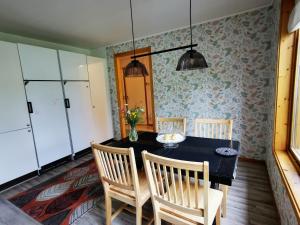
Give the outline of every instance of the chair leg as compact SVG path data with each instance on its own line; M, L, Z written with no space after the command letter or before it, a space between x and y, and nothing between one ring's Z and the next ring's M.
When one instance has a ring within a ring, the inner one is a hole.
M107 194L105 197L105 201L106 215L106 225L111 225L112 221L111 217L112 213L112 203L111 196L110 198Z
M223 197L221 206L222 210L222 217L224 217L225 218L227 214L227 200L228 190L228 186L226 185L220 185L220 189L223 193Z
M161 220L156 212L154 215L154 224L157 225L161 225Z
M154 202L156 201L152 201L153 210L154 214L153 212L154 216L154 225L161 225L161 219L158 212L159 208L159 204L157 203Z
M142 225L142 207L137 206L136 209L136 225Z
M221 223L221 206L219 206L219 207L216 214L216 225L220 225Z

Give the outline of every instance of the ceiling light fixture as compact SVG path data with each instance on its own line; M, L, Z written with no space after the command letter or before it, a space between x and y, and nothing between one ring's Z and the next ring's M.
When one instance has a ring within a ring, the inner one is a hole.
M190 50L189 50L181 56L178 62L177 66L176 71L180 71L191 70L207 68L208 66L206 61L203 55L195 50L193 49L192 30L191 10L191 0L190 1L190 6L189 10L190 14L190 40L191 38Z
M134 54L132 58L134 59L125 67L124 71L124 75L128 77L131 76L144 76L148 75L147 69L146 69L145 65L138 60L136 59L135 44L134 32L133 23L132 3L132 1L131 0L130 0L130 4L131 20L132 35L133 43L133 52Z
M200 69L207 68L208 66L206 61L203 55L192 48L198 46L198 44L193 44L192 37L192 31L191 10L191 0L190 1L190 6L189 10L190 14L190 37L191 41L190 45L182 46L163 50L137 55L132 56L133 61L131 63L138 58L167 52L174 51L182 49L191 48L187 52L182 55L179 60L176 69L176 71L182 71ZM134 42L134 36L133 38L133 44ZM138 63L140 63L139 60Z

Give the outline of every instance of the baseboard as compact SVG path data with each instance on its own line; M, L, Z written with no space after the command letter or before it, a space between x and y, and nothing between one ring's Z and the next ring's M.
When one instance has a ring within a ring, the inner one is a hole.
M110 139L109 139L99 144L105 145L115 140L116 139L112 138Z
M71 155L70 155L55 161L46 165L42 166L41 170L37 171L37 170L10 181L6 183L0 185L0 192L7 189L26 181L34 177L45 173L53 169L63 165L71 161L72 161L72 159ZM84 149L74 155L74 159L77 159L82 157L92 152L91 147ZM109 139L109 140L103 142L100 144L107 144L114 140L113 139Z
M37 170L25 175L10 181L6 183L0 185L0 192L10 188L28 180L36 176L43 174L60 166L62 166L67 163L72 161L72 159L71 155L70 155L60 159L48 164L41 167L41 170ZM82 157L87 154L91 153L91 149L90 147L88 148L83 150L75 154L74 159L77 159Z
M75 160L79 158L84 156L85 155L86 155L92 152L91 148L90 147L85 149L84 149L76 153L75 152L74 158Z
M22 176L10 181L0 185L0 192L1 192L9 188L21 183L34 177L38 176L38 172L37 170Z
M74 155L74 159L77 159L85 155L92 153L92 151L91 147L84 149L78 152ZM110 140L107 140L99 144L105 145L113 141L113 139L108 139Z
M262 164L266 165L265 164L265 160L259 160L251 158L243 157L239 156L238 159L239 161L248 162Z
M40 169L39 173L42 174L48 171L65 164L68 162L70 162L72 159L71 155L65 157L50 163L41 167L41 171Z

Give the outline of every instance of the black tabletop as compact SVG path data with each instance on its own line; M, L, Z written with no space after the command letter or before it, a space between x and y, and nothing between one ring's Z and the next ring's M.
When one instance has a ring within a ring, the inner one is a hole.
M144 149L151 153L170 158L189 161L199 162L208 161L209 163L210 177L210 181L219 184L231 185L234 178L237 164L237 156L226 157L215 153L215 149L219 147L231 147L237 150L239 150L240 145L238 141L234 141L226 140L203 138L187 136L184 142L179 144L178 148L164 148L162 144L156 141L157 133L147 132L139 132L139 138L137 142L131 142L126 138L119 141L113 141L107 144L116 147L133 147L135 154L137 167L140 168L144 165L143 164L141 153Z

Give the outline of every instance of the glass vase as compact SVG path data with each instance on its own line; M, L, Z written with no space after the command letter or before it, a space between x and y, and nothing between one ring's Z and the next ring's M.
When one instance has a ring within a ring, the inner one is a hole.
M136 126L130 126L129 136L128 134L129 138L129 140L132 142L136 142L138 139L138 134L136 128Z

